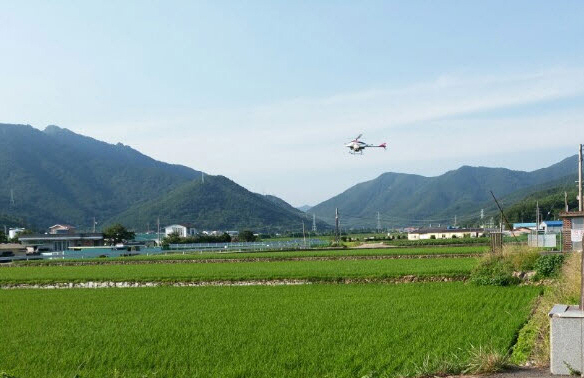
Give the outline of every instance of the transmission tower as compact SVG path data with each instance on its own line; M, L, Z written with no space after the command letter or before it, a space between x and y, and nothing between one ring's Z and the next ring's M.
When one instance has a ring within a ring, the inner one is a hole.
M313 219L312 230L315 234L317 231L316 222L316 218L314 213L313 215Z
M380 212L377 212L377 226L378 232L381 232L382 229L381 222Z
M338 245L339 239L339 217L338 208L336 208L335 215L335 236L336 242Z

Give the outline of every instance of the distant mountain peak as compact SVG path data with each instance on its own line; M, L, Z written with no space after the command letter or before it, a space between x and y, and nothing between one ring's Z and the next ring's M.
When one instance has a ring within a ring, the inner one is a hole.
M55 125L48 125L44 130L45 133L51 135L59 134L64 133L75 134L74 132L66 128L63 128L59 126Z

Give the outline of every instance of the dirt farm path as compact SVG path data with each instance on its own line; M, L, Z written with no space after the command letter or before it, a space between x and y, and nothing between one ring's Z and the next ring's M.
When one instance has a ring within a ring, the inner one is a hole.
M453 378L544 378L561 377L559 376L555 376L550 373L549 368L519 368L505 372L492 375L472 376L464 376L450 377Z

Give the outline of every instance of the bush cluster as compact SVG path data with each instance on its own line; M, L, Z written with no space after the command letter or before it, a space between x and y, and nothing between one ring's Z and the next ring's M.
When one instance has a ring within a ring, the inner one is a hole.
M553 277L557 276L563 264L565 259L565 255L556 254L552 255L544 255L539 258L535 265L536 275L537 278L544 278Z
M490 239L486 237L481 237L479 238L465 238L443 239L435 239L413 240L390 240L389 244L397 246L415 246L438 245L449 245L472 244L489 244Z
M471 282L480 285L488 285L505 286L519 284L524 276L529 272L535 272L532 279L539 280L555 276L559 271L564 261L564 255L541 255L537 250L528 248L523 246L517 247L508 247L504 249L503 253L497 254L490 254L483 257L480 262L471 274Z

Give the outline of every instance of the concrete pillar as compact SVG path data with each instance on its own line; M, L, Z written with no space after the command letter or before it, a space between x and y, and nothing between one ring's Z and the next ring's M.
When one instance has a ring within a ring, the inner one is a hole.
M584 331L584 312L579 310L578 306L559 305L555 305L549 314L550 318L550 369L552 374L561 375L569 375L575 371L584 372L584 351L583 347Z

